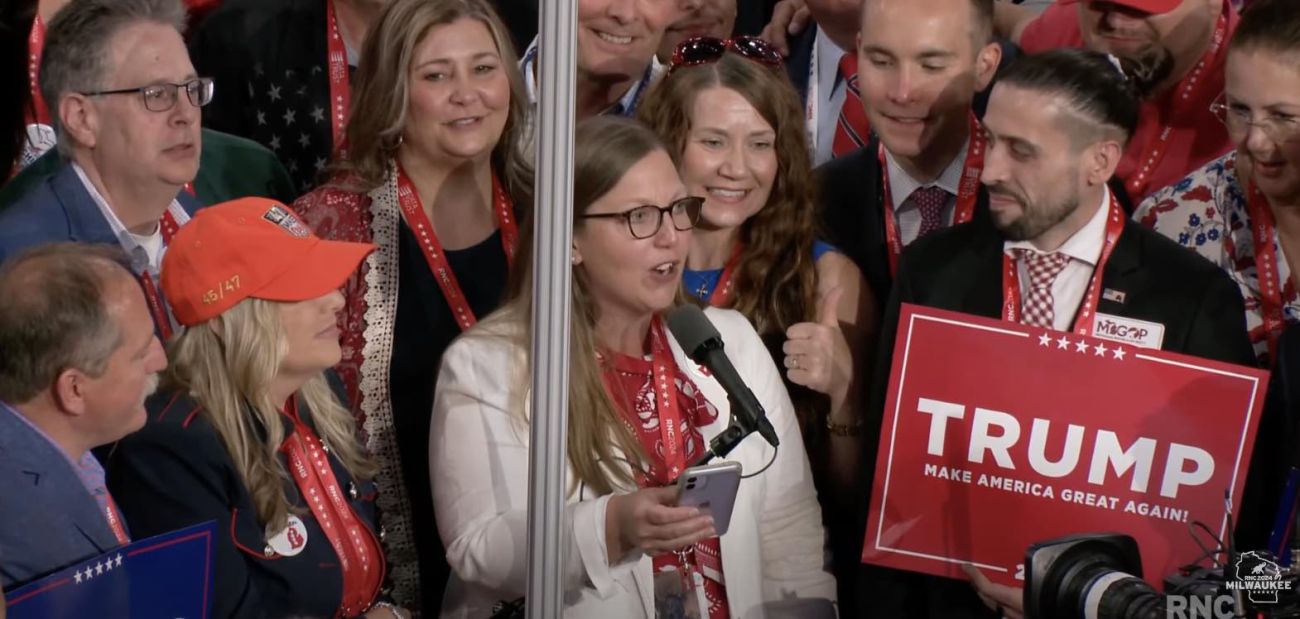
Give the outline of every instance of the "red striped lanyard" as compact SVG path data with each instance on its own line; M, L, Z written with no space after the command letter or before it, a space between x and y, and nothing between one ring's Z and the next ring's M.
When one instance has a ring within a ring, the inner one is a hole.
M148 306L164 342L170 339L173 333L169 313L158 289L147 267L139 276ZM169 209L163 215L159 222L160 231L163 237L164 246L169 245L179 228L179 224Z
M980 186L980 177L984 163L986 147L986 138L978 121L972 112L969 117L970 136L953 217L953 225L969 222L973 218ZM878 157L882 178L884 222L890 270L891 274L896 275L899 258L903 250L903 246L890 191L889 175L884 145L882 141L878 148Z
M651 351L655 397L655 405L658 417L667 474L670 483L674 482L685 468L685 458L680 433L683 428L676 378L677 367L660 318L656 315L651 322Z
M1253 183L1248 192L1247 210L1254 243L1254 253L1260 297L1260 310L1262 319L1263 335L1267 340L1270 361L1275 358L1277 342L1285 327L1284 302L1294 285L1290 277L1283 286L1281 281L1277 258L1278 250L1275 223L1269 206L1265 197Z
M286 438L281 447L289 462L292 475L301 495L332 546L339 561L343 578L341 616L353 617L364 611L376 597L384 577L385 567L382 553L370 530L356 515L346 500L329 463L328 454L317 437L300 419L295 398L290 398L285 410L295 426L293 434Z
M477 320L451 268L431 223L424 210L418 194L399 163L397 181L400 210L404 220L413 233L420 246L430 270L434 275L453 314L462 331L469 329ZM518 228L513 215L513 207L511 199L494 174L492 182L493 190L493 209L497 224L501 232L502 243L508 264L513 264Z
M1202 78L1207 67L1212 64L1218 65L1218 57L1227 36L1227 15L1221 11L1213 36L1210 47L1190 73L1182 81L1177 94L1172 100L1172 109L1168 110L1168 119L1155 135L1145 149L1145 153L1137 160L1142 164L1126 184L1129 195L1137 202L1146 196L1146 187L1151 175L1167 153L1175 116L1181 111L1200 113L1200 103L1195 103L1198 99L1191 98L1197 88L1205 82Z
M346 46L339 29L333 0L328 0L327 5L327 36L329 91L330 100L332 141L336 156L346 159L345 131L347 119L350 111L350 90Z
M734 290L734 271L744 246L737 241L708 300L709 305L715 307L724 307L731 302Z
M1103 247L1072 329L1077 335L1091 335L1091 329L1102 286L1102 279L1105 267L1124 226L1123 212L1112 192L1109 202L1107 222ZM1004 251L1003 256L1003 319L1009 322L1019 323L1022 316L1021 306L1022 302L1017 263Z
M47 125L51 124L50 114L43 98L39 83L39 71L43 50L46 27L38 12L35 17L28 41L29 59L29 87L31 95L31 118L37 123Z

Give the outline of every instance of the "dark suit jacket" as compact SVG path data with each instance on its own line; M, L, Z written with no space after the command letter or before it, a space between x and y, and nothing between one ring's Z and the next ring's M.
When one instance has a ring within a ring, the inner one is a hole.
M1102 298L1096 312L1161 323L1166 327L1162 349L1252 367L1255 359L1245 326L1243 301L1236 285L1221 269L1192 252L1128 219L1103 273L1102 286L1127 293L1124 303ZM884 314L876 373L866 411L865 463L874 468L900 305L909 303L993 318L1001 316L1003 236L985 219L939 231L912 244L903 255L895 284ZM864 566L861 592L877 605L872 617L982 617L990 615L965 582Z
M56 173L42 180L14 203L0 212L0 263L28 247L67 241L104 244L119 246L119 242L110 225L79 178L71 163L65 161ZM184 209L192 215L201 205L186 192L180 191L176 197Z
M265 552L268 548L265 526L259 521L252 497L222 440L201 412L199 404L185 396L160 392L147 402L149 417L144 429L120 441L105 463L109 487L136 535L151 536L210 520L217 521L212 618L277 618L293 616L334 617L341 602L341 573L336 553L294 483L285 481L286 498L306 528L306 544L298 555L284 556ZM329 464L353 511L378 536L374 481L353 479L332 451L328 453ZM305 424L314 428L310 410L300 403L299 413ZM286 456L278 452L279 463L287 472ZM290 422L284 416L286 437L293 431Z
M1280 339L1263 412L1258 429L1239 517L1237 522L1235 542L1240 550L1253 550L1265 548L1280 504L1280 497L1285 487L1287 471L1292 467L1300 467L1300 326L1291 325Z
M87 490L67 456L18 417L18 413L0 405L0 487L5 496L0 501L0 584L6 589L22 585L86 559L109 551L119 545L96 501Z
M877 156L879 139L873 134L866 147L855 152L827 162L816 169L820 190L819 199L820 221L822 238L845 254L858 266L875 295L881 310L892 286L893 280L889 267L888 245L886 241L884 221L883 169ZM975 218L980 221L988 218L987 192L981 187L977 199Z

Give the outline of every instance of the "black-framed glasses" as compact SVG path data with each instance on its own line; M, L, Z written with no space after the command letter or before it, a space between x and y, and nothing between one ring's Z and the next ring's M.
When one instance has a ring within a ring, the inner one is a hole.
M685 40L678 44L673 54L669 72L679 67L700 65L719 61L727 51L731 51L745 58L771 66L780 66L784 63L781 54L765 40L750 36L741 36L728 39L720 39L713 37L696 37Z
M662 227L664 215L669 213L674 229L681 231L690 230L696 226L700 219L702 208L705 198L692 196L679 199L666 206L646 205L640 206L621 212L614 213L580 214L578 218L623 218L627 223L629 230L635 239L644 239L656 235Z
M1244 107L1236 107L1228 104L1225 95L1220 95L1209 108L1213 115L1225 125L1230 136L1236 141L1247 135L1252 126L1258 126L1269 139L1279 144L1283 144L1300 137L1300 118L1277 114L1270 114L1262 120L1254 120L1251 111Z
M155 112L164 112L173 108L179 96L179 90L184 89L189 102L196 107L202 107L211 102L214 92L214 82L212 78L195 78L182 83L161 83L133 88L87 92L80 93L86 96L93 96L140 93L146 109Z

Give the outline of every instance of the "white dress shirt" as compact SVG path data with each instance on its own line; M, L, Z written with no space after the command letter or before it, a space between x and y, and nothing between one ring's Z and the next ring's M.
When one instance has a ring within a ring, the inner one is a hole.
M963 145L956 156L933 182L923 183L916 180L901 167L891 153L886 149L886 171L889 181L891 205L893 205L901 242L905 246L913 242L919 235L922 223L922 217L918 208L906 200L915 190L936 185L951 194L942 211L942 226L947 227L952 225L956 203L969 145L969 139Z
M817 99L810 104L817 106L813 116L816 122L816 140L814 158L814 166L833 159L832 147L839 114L846 96L846 84L839 74L839 63L845 52L826 35L824 30L818 29L815 37L814 50L815 73L811 76L816 78L815 93Z
M90 181L83 169L73 161L72 166L93 201L99 208L121 246L131 260L132 269L139 274L147 271L156 277L160 271L162 258L165 251L165 245L160 224L150 235L140 235L130 232L119 218L103 196ZM184 210L174 199L169 209L175 217L177 212L184 214ZM183 225L188 217L183 220L176 221L178 225Z
M1108 187L1103 194L1100 206L1086 224L1059 247L1055 253L1065 254L1071 259L1054 281L1051 288L1053 300L1053 330L1067 331L1072 328L1074 319L1084 297L1103 248L1110 201L1110 195ZM1024 307L1031 289L1031 283L1026 264L1022 260L1017 262L1022 308ZM1013 249L1024 248L1039 253L1051 253L1040 251L1028 241L1005 241L1004 252L1016 260Z

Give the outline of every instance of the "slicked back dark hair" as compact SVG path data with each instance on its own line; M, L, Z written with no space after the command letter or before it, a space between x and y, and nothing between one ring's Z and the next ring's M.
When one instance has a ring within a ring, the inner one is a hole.
M1300 5L1294 0L1254 0L1244 12L1229 44L1230 51L1251 50L1261 50L1293 55L1300 61Z
M1138 124L1141 94L1145 92L1141 76L1137 74L1137 65L1121 59L1096 52L1078 49L1059 49L1021 57L1004 69L997 79L997 84L1016 87L1057 96L1073 111L1102 126L1122 132L1125 143L1132 136Z

